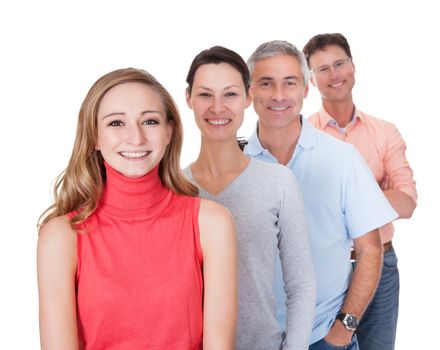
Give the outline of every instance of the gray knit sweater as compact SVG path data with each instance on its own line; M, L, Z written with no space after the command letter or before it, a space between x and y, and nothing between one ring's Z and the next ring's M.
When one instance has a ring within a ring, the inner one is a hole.
M250 350L307 349L314 315L315 297L315 281L302 196L294 176L290 170L283 166L251 159L249 165L230 185L217 195L213 195L198 186L193 177L189 166L183 170L188 177L200 190L200 197L216 201L229 209L235 220L237 231L238 257L238 313L236 350ZM276 303L272 288L274 279L274 273L277 248L279 248L287 299L286 303L287 307L286 338L283 346L283 335L275 319Z

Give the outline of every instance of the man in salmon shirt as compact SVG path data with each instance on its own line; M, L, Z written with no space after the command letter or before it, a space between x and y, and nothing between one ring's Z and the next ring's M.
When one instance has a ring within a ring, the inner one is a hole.
M406 145L397 129L393 124L366 114L357 109L353 102L352 90L355 83L355 70L349 45L343 34L319 34L310 39L303 49L311 73L310 82L319 89L322 100L322 108L309 118L310 123L319 129L339 139L354 145L365 159L388 200L401 218L410 218L416 206L417 193L413 174L405 155ZM357 334L360 350L383 350L394 349L399 299L399 275L396 255L391 242L394 230L392 222L379 229L384 255L382 273L376 293L362 319Z

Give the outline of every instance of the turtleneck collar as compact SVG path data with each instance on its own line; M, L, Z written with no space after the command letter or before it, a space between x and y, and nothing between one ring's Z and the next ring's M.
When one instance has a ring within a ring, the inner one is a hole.
M105 162L106 174L106 180L99 207L113 216L122 217L151 216L162 210L168 202L167 197L168 199L173 193L163 185L158 173L159 164L145 175L138 178L129 178L112 168L109 164Z

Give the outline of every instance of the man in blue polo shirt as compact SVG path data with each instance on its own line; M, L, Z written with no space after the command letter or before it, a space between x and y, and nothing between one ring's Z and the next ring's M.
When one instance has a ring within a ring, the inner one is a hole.
M359 349L354 332L375 291L380 274L382 259L382 248L377 228L395 219L397 215L384 196L364 160L353 147L315 129L300 115L303 101L308 92L308 67L302 52L286 41L272 41L259 46L247 61L251 74L251 93L255 110L259 117L257 128L245 149L246 154L261 160L286 165L293 171L302 190L310 228L311 245L317 281L317 296L315 318L309 349L331 349L345 345L347 349ZM283 298L281 275L279 272L274 288L278 299ZM352 245L356 251L357 263L353 273L350 261L350 253ZM283 310L279 310L280 314L283 320Z

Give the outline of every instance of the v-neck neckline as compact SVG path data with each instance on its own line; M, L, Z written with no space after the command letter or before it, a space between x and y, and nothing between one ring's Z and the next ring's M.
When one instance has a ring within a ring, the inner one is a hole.
M193 175L192 170L192 163L188 166L189 172L189 174L194 184L202 191L208 195L212 198L218 198L220 197L229 191L249 170L251 166L251 165L255 160L251 157L249 157L249 161L248 163L241 173L237 176L226 186L219 192L216 194L214 194L210 192L201 186L200 185L196 180Z

